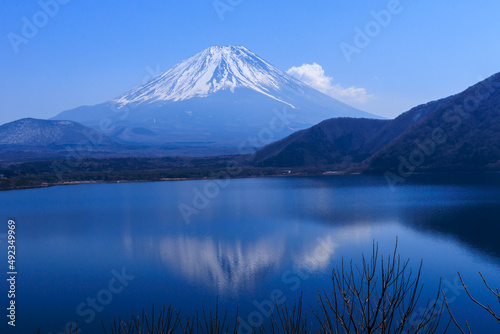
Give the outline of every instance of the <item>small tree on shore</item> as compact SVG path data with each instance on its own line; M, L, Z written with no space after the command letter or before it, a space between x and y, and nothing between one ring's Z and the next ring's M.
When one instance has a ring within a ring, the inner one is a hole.
M397 252L397 240L393 255L385 259L378 255L378 246L374 242L372 255L369 261L363 256L361 266L350 264L346 266L344 262L332 272L333 288L318 293L318 302L320 311L314 313L320 324L320 333L348 333L365 334L378 333L382 334L405 333L416 333L420 334L435 333L438 329L444 304L439 305L439 291L435 300L429 299L424 308L416 312L416 308L423 288L420 283L422 261L415 275L409 267L409 260L403 262Z
M363 255L361 265L357 266L350 262L348 266L343 263L332 271L332 289L317 292L317 306L311 306L313 313L317 320L317 326L308 322L306 313L302 311L302 297L291 307L275 302L274 310L270 310L270 316L268 324L250 329L253 333L272 334L307 334L311 333L328 334L340 333L351 334L392 334L396 333L429 334L437 333L440 328L441 315L445 304L440 302L440 288L435 299L430 298L417 310L423 287L421 281L422 261L415 274L409 266L409 260L403 261L397 253L397 239L394 253L386 258L379 256L377 244L373 243L371 258L367 259ZM214 312L206 309L202 302L202 313L183 316L170 306L155 312L155 307L149 315L143 310L141 316L134 315L127 321L118 318L110 325L103 324L104 333L117 334L237 334L242 332L238 319L238 308L234 319L228 319L228 311L219 311L218 298ZM438 333L446 333L447 326Z

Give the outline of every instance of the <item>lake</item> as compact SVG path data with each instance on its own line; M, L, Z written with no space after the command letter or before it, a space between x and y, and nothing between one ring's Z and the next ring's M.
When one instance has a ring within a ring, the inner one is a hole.
M114 316L128 318L132 314L170 303L185 314L201 310L201 301L213 308L218 295L220 307L234 310L238 304L241 318L250 322L259 317L260 307L276 290L282 293L280 298L292 302L303 292L304 308L312 322L310 304L315 305L316 290L331 287L331 269L345 259L359 263L362 253L370 254L373 241L378 242L381 254L390 255L398 237L400 253L403 259L409 258L411 267L417 269L422 258L424 290L422 300L436 295L440 279L456 317L468 321L477 334L497 332L499 327L495 320L473 304L459 286L457 272L461 272L473 296L500 309L497 301L486 291L477 272L481 271L493 287L500 287L500 175L481 175L413 176L400 186L391 189L382 176L361 176L282 177L222 180L177 181L173 182L81 185L5 192L0 193L0 203L3 226L1 243L5 256L1 268L7 273L6 246L7 220L16 220L17 269L16 302L17 308L16 333L34 333L39 325L42 333L59 333L70 320L79 323L83 333L102 333L101 321L110 324ZM4 279L2 295L8 290ZM8 328L3 314L2 328ZM3 296L4 313L7 304Z

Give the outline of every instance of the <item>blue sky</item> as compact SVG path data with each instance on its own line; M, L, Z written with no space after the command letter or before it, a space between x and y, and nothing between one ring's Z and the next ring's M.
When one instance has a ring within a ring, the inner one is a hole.
M24 117L49 118L62 111L82 105L92 105L106 101L140 84L188 57L212 45L243 45L284 71L288 70L331 95L338 97L365 111L392 118L416 105L456 93L500 70L500 19L500 2L494 0L480 1L454 1L436 0L432 2L401 0L324 1L202 0L99 1L59 0L55 9L53 0L4 0L0 16L0 124ZM26 21L40 25L37 32L22 29ZM392 14L379 24L371 12ZM354 40L358 30L365 32L368 27L368 40ZM357 51L346 57L340 45L354 47ZM52 15L44 15L42 3L51 3ZM227 10L222 13L217 11L214 4Z

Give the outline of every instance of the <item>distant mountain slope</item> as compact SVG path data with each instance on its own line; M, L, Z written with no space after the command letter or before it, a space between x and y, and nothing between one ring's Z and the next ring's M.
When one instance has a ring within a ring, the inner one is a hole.
M500 74L497 74L456 95L416 107L393 120L385 121L354 119L333 119L325 121L309 129L299 132L259 150L255 155L255 160L258 165L280 167L330 166L334 169L379 172L389 171L401 174L403 170L414 172L416 170L500 170Z
M153 80L110 101L96 106L86 106L63 112L53 118L59 120L72 120L95 128L100 126L104 120L115 127L140 128L149 130L153 135L145 135L128 131L113 135L117 138L131 142L162 144L174 142L201 142L213 145L238 145L250 135L256 135L261 129L268 128L275 115L275 110L286 108L292 117L288 119L283 130L276 134L276 138L282 138L296 130L305 129L325 119L336 117L357 117L376 118L380 117L355 109L316 90L278 69L244 47L211 47L183 61Z
M53 158L63 157L73 151L73 158L75 158L74 154L85 155L104 155L113 154L124 147L112 139L98 133L94 130L72 121L56 121L25 118L0 126L0 150L1 160L25 160Z
M58 145L62 143L69 145L76 145L83 141L88 141L89 136L94 135L95 131L78 123L70 121L54 121L29 118L25 118L0 126L0 145L38 146ZM116 143L112 139L103 137L101 141L100 145L110 145Z
M234 152L234 148L228 148L224 147L208 149L197 143L186 143L182 144L174 143L168 146L159 147L144 145L133 145L122 142L103 134L102 132L72 121L61 121L27 118L8 123L0 126L0 161L7 161L11 162L59 159L70 159L70 164L77 163L75 159L85 158L156 157L178 156L203 157L210 155L225 155ZM146 129L117 127L113 130L127 137L131 133L138 133L145 136L155 136Z

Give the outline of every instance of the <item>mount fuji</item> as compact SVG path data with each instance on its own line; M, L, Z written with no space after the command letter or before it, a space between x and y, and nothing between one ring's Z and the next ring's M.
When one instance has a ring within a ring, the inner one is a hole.
M251 135L256 136L264 129L270 129L277 113L286 114L288 118L281 126L279 131L273 131L273 140L281 139L295 131L307 128L329 118L340 117L375 118L380 117L361 111L328 96L318 91L278 69L244 47L226 46L213 46L181 62L169 70L150 81L108 102L93 106L85 106L60 113L53 119L75 121L93 128L100 128L108 135L124 142L161 145L192 145L230 147L235 147Z

